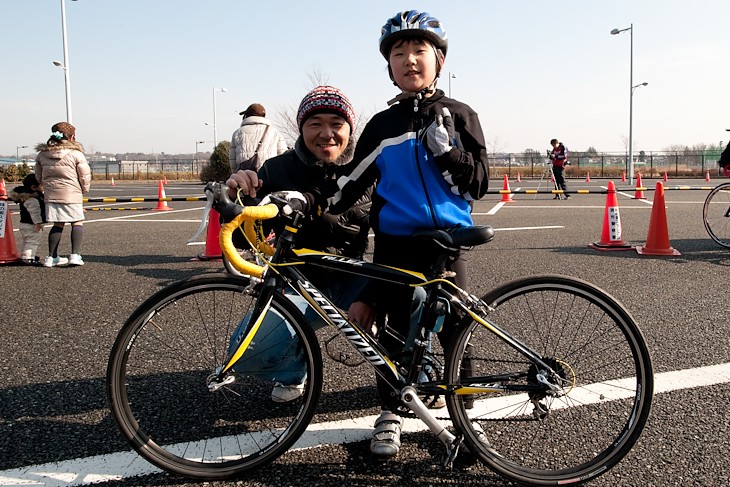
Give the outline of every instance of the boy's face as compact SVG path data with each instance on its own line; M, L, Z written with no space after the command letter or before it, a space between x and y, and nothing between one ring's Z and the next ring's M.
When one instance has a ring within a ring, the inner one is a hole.
M302 126L302 137L305 144L309 151L320 160L326 163L335 163L348 146L351 131L350 126L345 119L337 115L328 113L322 113L313 115L305 120Z
M395 83L404 91L414 93L418 92L430 86L436 78L437 72L437 54L435 48L428 42L418 39L406 40L395 43L391 49L389 56L389 63Z

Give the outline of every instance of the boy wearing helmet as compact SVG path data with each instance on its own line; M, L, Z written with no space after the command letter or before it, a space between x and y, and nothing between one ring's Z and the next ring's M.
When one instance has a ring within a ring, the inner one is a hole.
M390 102L390 107L374 116L365 127L356 147L353 160L343 168L336 183L323 186L304 194L308 204L322 207L335 214L348 208L375 182L369 223L375 233L373 262L427 273L438 251L420 241L416 245L412 237L416 231L474 225L471 218L471 202L482 197L488 189L488 164L483 132L476 113L467 105L447 97L436 85L448 50L447 34L439 20L427 13L412 10L399 13L387 21L381 30L380 51L387 61L390 78L402 92ZM402 286L386 286L379 284L370 288L349 308L349 318L369 330L376 317L388 316L388 324L404 336L408 336L413 290ZM379 383L382 413L376 421L371 446L371 453L385 457L396 456L400 447L401 418L391 412L399 403L395 392ZM460 257L449 264L457 285L466 288L466 264ZM400 353L404 346L381 332L379 338L390 353ZM447 345L454 328L447 326L439 336L443 345Z

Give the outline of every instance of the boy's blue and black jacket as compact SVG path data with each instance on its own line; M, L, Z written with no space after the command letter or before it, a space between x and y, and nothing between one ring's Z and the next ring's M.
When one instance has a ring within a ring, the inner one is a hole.
M432 96L415 103L416 97L409 97L373 117L368 123L358 141L352 162L340 168L337 183L312 189L313 202L335 214L345 211L376 182L369 223L375 232L395 236L409 236L420 230L472 225L470 202L481 198L488 190L488 162L483 133L476 113L467 105L444 96L443 90L437 90ZM419 138L419 131L430 124L445 106L452 114L456 135L456 147L443 156L435 157Z

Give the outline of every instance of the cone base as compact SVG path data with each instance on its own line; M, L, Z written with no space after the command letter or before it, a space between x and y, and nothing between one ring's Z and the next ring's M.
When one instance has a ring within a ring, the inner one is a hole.
M18 258L8 258L0 259L0 265L15 263L19 262L21 260L20 257L16 257Z
M608 242L610 243L595 242L588 245L597 250L605 251L614 250L614 251L621 250L632 250L636 247L623 241L618 242Z
M638 253L642 255L668 256L679 256L682 254L671 246L666 249L652 249L645 246L636 246L635 248Z
M156 208L152 211L170 211L173 209L169 207L159 207L157 208Z

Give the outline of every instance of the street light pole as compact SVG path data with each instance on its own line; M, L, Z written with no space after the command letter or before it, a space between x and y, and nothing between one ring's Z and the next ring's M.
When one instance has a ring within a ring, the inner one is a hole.
M456 74L449 72L449 81L448 86L449 94L449 98L451 98L451 79L454 78L454 79L456 78Z
M206 142L204 141L196 141L195 144L196 144L195 155L195 162L197 165L197 159L199 151L198 148L199 144L202 144Z
M70 74L68 54L66 21L65 4L65 0L61 0L61 15L62 25L63 47L63 64L54 61L54 64L62 68L64 72L66 105L66 117L68 123L72 124L72 111L70 87Z
M216 108L216 91L225 92L229 91L225 88L215 89L217 88L213 87L213 120L214 142L214 151L217 146L218 142L217 141L217 129Z
M16 146L16 162L19 162L19 149L22 148L26 148L29 146L25 145L21 145L23 146Z
M629 117L629 175L631 184L633 184L634 178L633 144L632 131L633 105L633 91L634 87L633 82L633 23L631 23L629 28L621 29L614 29L610 32L613 36L623 32L628 31L630 32L630 94Z

